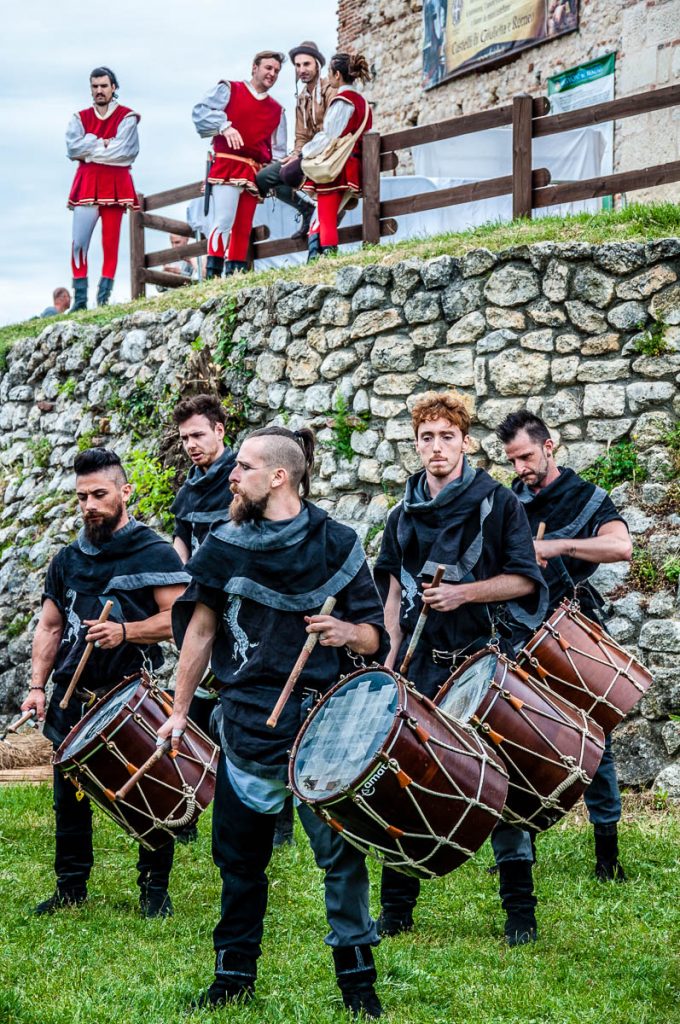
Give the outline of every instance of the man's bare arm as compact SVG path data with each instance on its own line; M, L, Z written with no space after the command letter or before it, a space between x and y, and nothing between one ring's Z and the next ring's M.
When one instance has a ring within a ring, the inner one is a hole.
M401 597L401 584L395 577L390 575L389 590L385 605L385 625L390 638L390 650L386 660L386 667L394 668L397 655L403 640L403 632L400 625Z
M183 731L186 727L186 721L191 700L208 666L217 629L217 614L205 604L197 602L182 645L177 672L173 713L158 731L158 735L161 740L172 737L175 749L179 744L178 735L172 736L173 730Z
M44 690L52 670L63 633L64 621L62 615L57 606L50 598L45 598L34 636L32 650L31 687L38 687L42 689L31 689L21 706L22 711L35 709L38 719L43 720L45 716L45 701Z
M319 641L322 646L337 647L346 646L356 653L369 655L375 653L379 649L380 637L378 629L374 625L366 623L355 624L334 617L330 615L314 615L304 617L307 624L307 633L319 633Z
M536 588L536 581L519 574L500 574L486 580L457 584L440 584L438 588L425 587L423 591L423 602L434 610L442 612L452 611L467 603L499 603L533 593Z
M549 558L566 556L592 563L610 563L630 560L632 556L632 543L627 528L622 521L614 521L605 524L600 528L596 536L589 538L566 538L534 541L538 563L543 565Z
M173 540L173 547L184 565L192 555L187 544L179 536L175 536Z
M126 641L138 644L149 644L172 639L171 609L174 603L186 589L183 584L153 588L154 599L159 609L157 613L143 620L126 622L124 631L120 622L98 623L94 620L83 620L90 627L86 637L87 642L96 642L102 649L110 649L118 646Z

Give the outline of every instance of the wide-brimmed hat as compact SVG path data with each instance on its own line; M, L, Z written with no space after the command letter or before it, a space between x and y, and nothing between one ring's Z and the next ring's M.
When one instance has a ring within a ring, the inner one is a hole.
M292 63L296 56L302 54L310 55L316 59L323 68L326 62L325 58L318 48L315 42L309 40L303 42L289 51L289 56Z

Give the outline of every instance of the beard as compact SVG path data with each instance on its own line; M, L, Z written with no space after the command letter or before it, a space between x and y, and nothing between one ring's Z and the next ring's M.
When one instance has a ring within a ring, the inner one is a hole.
M253 500L245 497L239 493L235 493L230 506L230 518L232 522L238 525L248 522L257 523L261 522L268 505L269 499L269 493L260 499Z
M87 539L93 544L98 547L110 541L114 533L118 527L123 516L124 506L122 500L111 515L98 517L96 520L90 520L87 515L84 518L84 526Z

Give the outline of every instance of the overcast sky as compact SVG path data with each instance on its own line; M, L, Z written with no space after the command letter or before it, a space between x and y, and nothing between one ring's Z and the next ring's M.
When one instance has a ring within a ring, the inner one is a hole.
M204 173L207 145L196 134L190 119L192 105L220 78L249 78L252 54L267 47L287 51L304 39L313 39L328 58L336 44L336 1L260 0L255 4L225 0L146 0L142 3L123 0L103 7L70 0L38 0L25 7L15 4L4 20L0 41L0 140L3 155L0 165L0 196L3 243L0 247L0 325L31 317L50 304L53 287L71 284L70 251L71 214L65 205L76 166L65 157L64 133L71 114L90 105L88 73L97 65L111 66L120 81L120 102L140 112L140 152L132 171L137 188L146 194L198 180ZM114 297L121 302L129 298L128 221L125 217ZM287 61L272 95L287 108L290 135L294 102L294 74ZM102 267L98 228L90 252L90 301ZM147 232L147 243L162 242L162 236ZM181 210L164 212L181 216Z

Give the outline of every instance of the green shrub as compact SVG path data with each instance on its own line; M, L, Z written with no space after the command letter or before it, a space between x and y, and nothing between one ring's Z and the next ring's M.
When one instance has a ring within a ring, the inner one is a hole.
M341 391L336 391L333 410L335 414L332 419L328 419L328 424L333 434L333 439L329 446L337 453L346 459L352 459L355 454L351 442L352 433L356 431L363 432L368 428L367 419L368 413L358 415L350 413L347 401Z
M74 396L78 383L77 379L73 377L69 377L68 379L57 386L57 393L60 395L64 395L70 399Z
M143 449L132 449L126 459L126 469L129 481L133 488L132 502L136 513L141 519L157 517L166 531L170 531L174 523L174 518L169 510L175 496L172 484L175 477L176 471L174 467L164 468L159 460Z
M47 468L52 451L52 447L50 442L44 435L39 437L30 439L27 443L27 449L31 452L35 466L41 468Z
M632 441L623 441L610 447L608 451L580 474L586 480L600 486L609 491L618 485L626 481L632 481L636 484L645 480L647 476L645 468L639 463L637 451Z
M665 336L667 325L661 318L636 337L634 343L635 350L639 353L648 356L655 357L665 354L668 350L668 344Z

